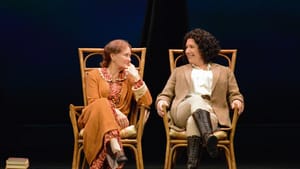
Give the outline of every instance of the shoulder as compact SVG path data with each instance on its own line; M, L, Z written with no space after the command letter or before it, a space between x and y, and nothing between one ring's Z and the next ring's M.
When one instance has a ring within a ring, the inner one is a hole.
M174 69L174 72L178 72L185 71L193 68L192 67L190 64L186 64L184 65L179 66Z
M211 66L212 70L226 71L230 71L230 68L227 66L222 65L217 63L211 63Z
M94 69L89 69L85 71L87 75L92 75L99 74L101 72L100 69L101 68L96 68Z
M92 78L93 79L98 78L102 76L101 73L102 75L100 68L97 68L93 69L89 69L85 71L85 76L88 78Z

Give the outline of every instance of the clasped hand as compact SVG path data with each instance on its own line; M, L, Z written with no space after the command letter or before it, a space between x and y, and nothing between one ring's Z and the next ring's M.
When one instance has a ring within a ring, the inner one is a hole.
M162 100L160 100L157 104L157 112L159 116L163 117L165 112L163 110L163 106L169 107L168 106L170 105L166 102L168 101Z
M244 107L243 103L239 100L234 100L231 105L231 106L232 109L237 108L238 108L239 111L238 112L240 115L243 111L244 109Z

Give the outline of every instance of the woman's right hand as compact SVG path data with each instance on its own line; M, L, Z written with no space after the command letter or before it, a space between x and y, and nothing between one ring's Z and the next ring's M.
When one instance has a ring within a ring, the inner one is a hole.
M122 129L128 127L129 125L129 121L126 115L122 113L119 109L114 109L116 110L117 118L118 123Z
M163 110L163 106L169 107L167 106L169 106L167 102L168 101L162 100L160 100L157 104L157 112L159 116L163 117L165 113Z

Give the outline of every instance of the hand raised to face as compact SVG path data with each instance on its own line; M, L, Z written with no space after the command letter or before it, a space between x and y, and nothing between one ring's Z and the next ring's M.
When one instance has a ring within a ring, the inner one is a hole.
M128 68L125 70L132 76L133 76L135 82L139 80L140 80L140 76L138 71L134 65L132 64L130 64Z

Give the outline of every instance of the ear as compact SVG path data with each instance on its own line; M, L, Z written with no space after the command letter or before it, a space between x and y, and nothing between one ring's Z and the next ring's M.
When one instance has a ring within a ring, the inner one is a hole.
M116 60L115 59L115 57L116 55L112 53L110 54L111 60L112 61Z

